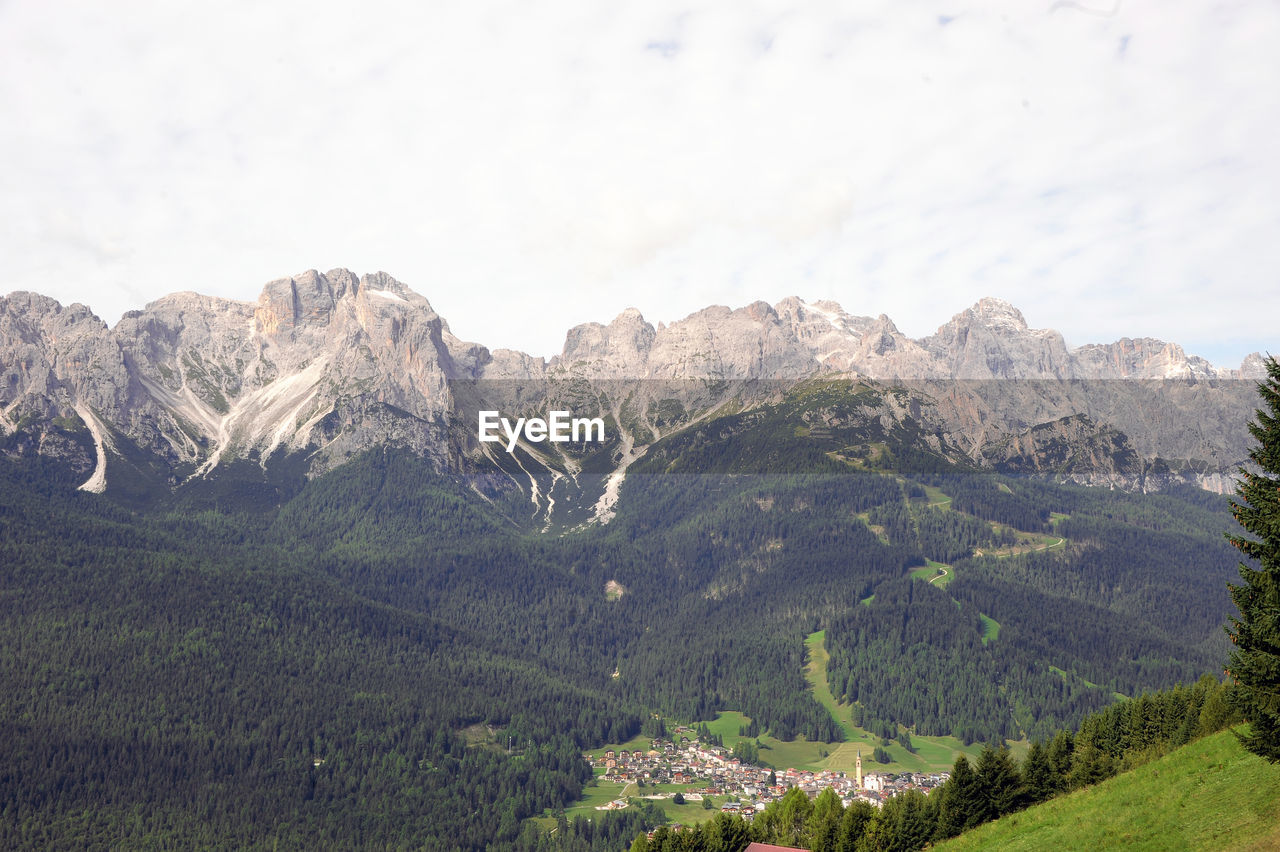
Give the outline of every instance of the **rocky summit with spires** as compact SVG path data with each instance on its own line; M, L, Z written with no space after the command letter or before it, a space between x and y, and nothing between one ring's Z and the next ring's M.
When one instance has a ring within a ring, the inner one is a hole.
M1150 487L1142 472L1175 470L1183 478L1221 491L1246 455L1255 381L1264 374L1256 353L1235 369L1221 369L1171 343L1144 337L1070 348L1056 330L1030 328L1014 305L986 297L922 339L907 338L888 317L855 316L834 302L791 299L736 308L711 306L670 324L653 325L632 308L605 324L587 323L568 330L562 352L550 360L460 340L425 298L385 273L362 275L338 269L272 280L254 303L175 292L108 326L82 304L66 306L36 293L18 292L0 299L0 445L5 456L56 458L84 476L86 490L112 488L112 466L122 462L164 473L170 488L205 476L234 460L263 467L289 457L312 476L379 445L406 448L447 470L480 471L506 461L475 441L473 424L460 418L459 387L484 387L516 414L592 397L610 419L611 441L605 468L618 478L655 441L713 417L727 405L750 409L817 378L903 388L922 405L882 413L889 418L909 417L978 467L1036 473L1066 473L1079 481ZM571 454L558 460L527 446L530 461L554 474L579 470ZM678 400L678 416L660 418L653 412Z

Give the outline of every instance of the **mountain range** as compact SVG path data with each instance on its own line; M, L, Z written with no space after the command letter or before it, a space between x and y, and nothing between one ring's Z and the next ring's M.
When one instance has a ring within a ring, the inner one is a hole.
M1258 359L1222 371L1170 344L1142 339L1069 349L1057 332L1031 329L1011 304L986 298L923 339L905 338L887 318L856 317L827 302L708 308L671 325L651 325L636 311L569 330L562 353L549 360L459 340L424 298L388 276L333 271L270 282L256 303L172 294L108 327L87 308L23 292L0 299L0 681L1 847L23 848L406 846L461 850L557 848L545 822L580 800L592 777L581 750L661 735L664 725L729 720L767 761L849 772L853 750L876 743L904 767L998 739L1046 741L1113 703L1221 671L1238 554L1221 535L1231 522L1226 499L1183 483L1224 489L1249 448ZM604 440L479 442L479 410L519 419L564 410L603 421Z
M884 422L909 423L934 450L979 469L1048 474L1087 483L1153 489L1171 477L1223 491L1248 450L1247 422L1263 370L1261 356L1251 355L1236 369L1217 368L1173 343L1143 337L1070 348L1054 329L1032 329L1013 304L986 297L922 339L909 338L887 317L854 316L834 302L791 298L734 309L713 305L671 324L653 325L632 308L605 324L587 323L568 330L562 353L549 359L460 340L425 298L383 272L363 276L340 269L272 280L254 303L175 292L108 326L87 307L20 291L0 299L0 437L5 455L57 457L84 475L84 490L111 488L114 469L124 463L173 487L207 476L231 460L250 460L265 470L288 457L311 476L331 469L372 446L406 447L444 471L506 470L514 486L544 497L536 477L571 478L588 469L606 477L572 497L609 518L608 477L616 482L658 440L729 413L775 402L806 381L836 381L851 389L902 388L910 403L877 396L871 413ZM521 415L561 405L603 416L609 423L607 447L545 448L524 443L515 457L475 440L474 409L482 404Z

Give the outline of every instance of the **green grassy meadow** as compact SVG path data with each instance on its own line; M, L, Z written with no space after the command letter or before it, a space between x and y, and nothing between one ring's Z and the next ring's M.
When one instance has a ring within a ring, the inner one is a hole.
M926 560L926 565L911 571L910 576L914 579L928 582L940 588L945 588L955 576L952 566L931 560Z
M934 848L948 852L971 850L1052 850L1062 852L1122 849L1167 852L1171 850L1238 850L1252 852L1280 849L1280 768L1246 752L1228 730L1186 745L1166 757L1101 783L993 822Z
M931 573L927 578L931 583L939 588L945 589L955 577L955 573L954 568L950 565L927 559L927 567ZM943 571L942 576L937 576L937 571Z
M1001 626L1000 623L980 612L979 617L983 627L982 640L984 645L998 638Z
M953 499L935 486L929 485L923 485L929 505L941 508L949 508Z

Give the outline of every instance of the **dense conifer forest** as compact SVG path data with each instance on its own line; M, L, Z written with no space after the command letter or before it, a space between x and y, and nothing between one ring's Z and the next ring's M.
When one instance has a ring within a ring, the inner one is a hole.
M1051 738L1116 700L1220 672L1233 552L1220 536L1228 521L1223 503L1196 492L1138 496L985 475L946 473L942 460L921 454L906 472L798 463L783 448L736 471L758 439L661 445L652 466L628 477L612 524L545 530L513 509L518 499L439 472L404 450L375 450L314 481L284 477L269 488L238 482L235 469L159 496L128 488L102 496L76 492L77 477L41 459L0 462L0 844L23 849L156 845L253 847L419 845L437 849L542 848L529 818L577 800L590 774L581 749L636 736L651 713L694 722L736 709L774 737L838 742L844 734L805 682L805 635L826 629L831 688L872 728L894 735L953 733L969 742ZM722 473L678 473L709 452Z

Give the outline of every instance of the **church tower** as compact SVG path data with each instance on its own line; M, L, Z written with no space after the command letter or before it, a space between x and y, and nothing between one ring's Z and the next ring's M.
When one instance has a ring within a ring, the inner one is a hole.
M863 786L863 774L861 753L860 748L857 753L855 766L856 772L856 787L860 790Z

